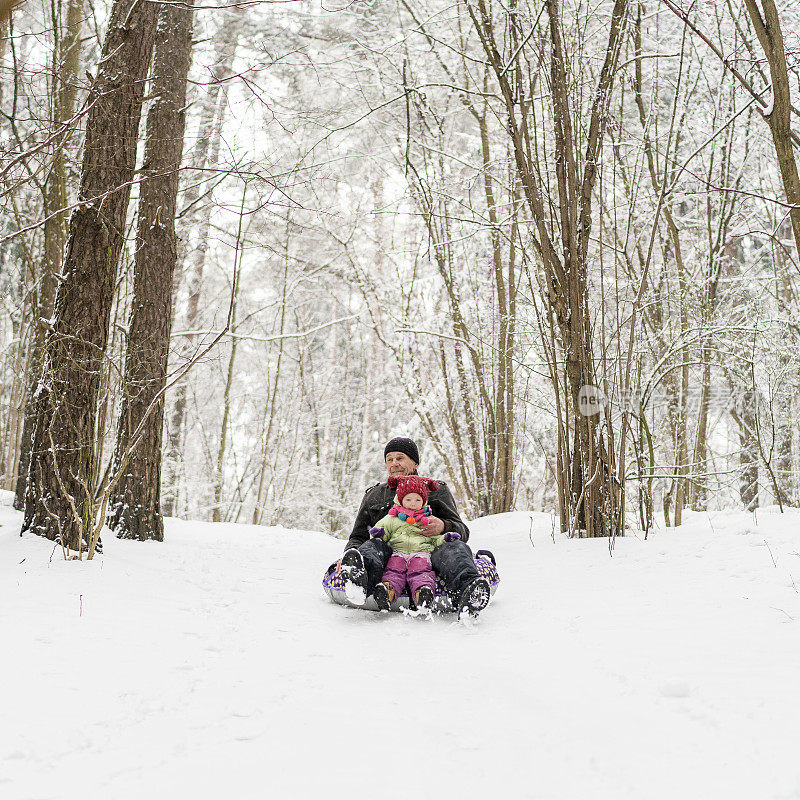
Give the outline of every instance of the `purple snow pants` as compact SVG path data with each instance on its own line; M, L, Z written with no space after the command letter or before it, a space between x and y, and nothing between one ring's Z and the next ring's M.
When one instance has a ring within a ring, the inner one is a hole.
M429 553L404 554L394 551L389 559L381 580L393 588L396 596L400 596L403 592L407 581L412 598L419 588L426 586L435 592L435 575L431 565Z

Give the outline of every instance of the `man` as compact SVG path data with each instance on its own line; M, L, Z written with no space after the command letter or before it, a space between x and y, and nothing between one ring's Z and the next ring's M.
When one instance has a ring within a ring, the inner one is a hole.
M449 532L459 533L461 539L443 543L431 552L431 563L434 570L443 581L459 614L467 612L475 616L488 604L490 596L489 584L479 573L468 545L469 529L460 518L452 495L444 482L439 481L440 489L429 494L428 503L433 513L424 531L425 536L434 536ZM392 550L381 538L370 538L369 529L391 509L395 493L385 481L366 490L342 558L338 564L345 582L345 592L352 602L363 604L380 582ZM416 444L410 438L396 437L386 444L384 455L388 477L416 474L420 455Z

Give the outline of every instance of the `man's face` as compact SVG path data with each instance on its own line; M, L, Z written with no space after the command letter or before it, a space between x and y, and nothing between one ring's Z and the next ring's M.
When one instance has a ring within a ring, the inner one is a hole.
M386 455L386 465L389 476L404 476L412 474L416 468L417 464L410 458L406 454L398 452L391 452Z

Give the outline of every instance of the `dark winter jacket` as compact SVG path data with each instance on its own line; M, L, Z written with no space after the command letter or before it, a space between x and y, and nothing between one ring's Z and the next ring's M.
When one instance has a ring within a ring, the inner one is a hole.
M356 548L370 538L369 531L380 519L386 515L394 502L395 490L389 487L387 483L383 482L367 489L362 500L351 534L345 549ZM442 520L444 524L444 532L458 532L461 536L461 541L466 542L469 537L469 529L460 517L450 490L444 482L439 481L440 487L438 491L429 493L428 504L431 508L434 516Z

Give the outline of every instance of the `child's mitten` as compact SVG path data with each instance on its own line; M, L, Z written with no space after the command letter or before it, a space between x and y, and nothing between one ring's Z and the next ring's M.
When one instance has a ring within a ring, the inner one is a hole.
M384 538L385 529L382 527L374 527L369 530L370 535L374 538Z
M456 540L461 540L461 535L457 532L446 532L444 535L445 542L450 542Z

